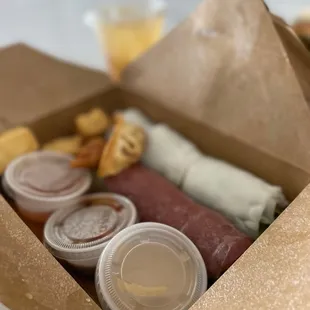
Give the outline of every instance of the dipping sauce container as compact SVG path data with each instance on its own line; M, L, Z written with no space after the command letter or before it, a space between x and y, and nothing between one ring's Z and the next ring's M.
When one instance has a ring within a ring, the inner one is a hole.
M152 222L137 224L127 228L116 235L105 248L99 260L96 271L96 289L101 304L104 309L108 308L112 310L152 309L161 310L188 310L193 304L205 291L207 287L207 274L204 262L197 248L184 234L169 226Z
M3 186L7 193L15 202L21 214L31 220L38 222L45 222L50 215L56 210L75 204L80 196L84 194L90 187L92 180L90 172L85 169L74 169L70 167L70 160L73 158L69 155L55 152L45 151L38 151L18 157L10 163L5 171L3 181Z
M85 271L94 271L99 258L103 250L114 235L123 229L136 223L137 221L137 212L135 207L131 201L124 197L116 194L108 193L96 193L81 197L77 205L55 212L45 224L44 233L44 244L54 256L68 263Z

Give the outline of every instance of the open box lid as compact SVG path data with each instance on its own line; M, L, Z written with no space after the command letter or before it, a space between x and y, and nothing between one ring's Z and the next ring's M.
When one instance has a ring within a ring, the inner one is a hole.
M99 310L99 308L92 300L60 265L16 214L0 196L0 230L1 234L0 243L0 272L1 276L0 287L0 302L12 309L21 309L41 309L50 309Z
M163 105L186 115L244 143L310 172L310 112L288 55L272 23L272 19L261 0L246 1L242 0L205 0L190 17L170 33L157 45L125 70L122 80L124 88L135 91L147 97L152 98ZM310 85L310 81L303 81L305 85Z
M0 115L0 132L9 127L29 123L42 118L47 115L64 109L105 91L111 87L111 83L107 76L99 72L85 68L72 65L48 56L22 44L17 44L10 47L6 48L0 50L0 66L1 70L0 79Z

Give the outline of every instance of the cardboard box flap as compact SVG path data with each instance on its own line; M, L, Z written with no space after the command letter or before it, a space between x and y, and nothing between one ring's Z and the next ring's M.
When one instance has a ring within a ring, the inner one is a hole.
M296 199L292 204L244 254L200 299L190 310L198 310L203 309L214 310L218 309L225 310L254 309L310 309L310 301L309 297L310 291L310 268L309 263L310 257L310 228L309 224L310 212L310 186L308 186Z
M244 1L240 0L208 0L203 2L191 16L169 34L156 46L127 68L122 79L123 87L138 92L144 96L152 98L168 108L176 110L198 121L203 122L217 130L296 166L310 171L310 115L309 110L287 55L274 27L270 16L261 0Z
M290 60L293 66L299 82L302 88L306 100L310 105L310 54L304 45L297 37L294 31L279 18L273 15L274 24L279 35L285 47Z
M0 78L0 108L1 112L0 121L0 131L8 127L34 121L35 119L39 119L48 114L64 108L77 102L106 90L111 87L111 83L107 76L100 72L95 71L69 64L48 56L24 45L19 44L0 50L0 69L1 73Z
M6 279L6 281L0 281L0 301L11 309L20 309L22 303L22 309L26 310L41 309L50 309L99 310L99 308L52 256L44 247L1 196L0 197L0 272L2 279Z

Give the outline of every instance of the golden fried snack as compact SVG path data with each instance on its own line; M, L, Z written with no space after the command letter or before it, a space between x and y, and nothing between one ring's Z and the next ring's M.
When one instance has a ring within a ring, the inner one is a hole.
M0 174L3 173L7 165L14 159L19 156L30 152L35 151L39 148L39 144L36 138L30 129L26 127L16 127L18 128L11 129L0 134Z
M77 130L81 135L85 137L96 136L103 134L108 127L110 122L109 123L109 118L105 113L105 112L98 108L95 108L86 113L80 114L76 117L75 122Z
M100 160L98 171L98 176L103 177L112 176L117 174L134 163L139 161L142 155L144 149L146 136L143 128L125 121L122 116L116 114L115 120L115 124L112 133L106 146L105 147Z
M57 138L52 140L48 143L44 144L42 148L45 150L60 152L71 154L76 154L80 148L82 143L82 137L77 135L73 135L75 136L70 136Z
M90 140L83 146L81 147L77 153L76 158L71 161L71 167L74 168L97 168L105 145L106 143L104 139L100 137L98 137Z

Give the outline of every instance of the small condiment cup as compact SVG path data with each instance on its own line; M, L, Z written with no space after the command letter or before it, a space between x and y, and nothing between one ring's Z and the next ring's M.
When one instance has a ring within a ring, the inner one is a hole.
M98 193L82 196L76 206L57 211L52 215L46 223L44 230L44 244L55 257L70 264L84 271L94 271L99 258L103 250L111 239L121 230L134 224L137 222L137 212L135 206L130 200L123 196L111 193Z
M149 310L188 310L207 289L207 274L204 262L196 246L181 232L169 226L157 223L139 223L123 230L116 235L105 248L98 262L96 273L96 290L103 309L118 310L144 309Z
M85 169L74 169L70 167L70 160L73 158L69 155L55 152L45 151L39 151L20 156L11 162L5 171L3 179L3 187L9 196L14 200L21 215L33 221L40 222L45 222L50 215L56 210L76 204L79 198L90 188L92 180L90 172Z

